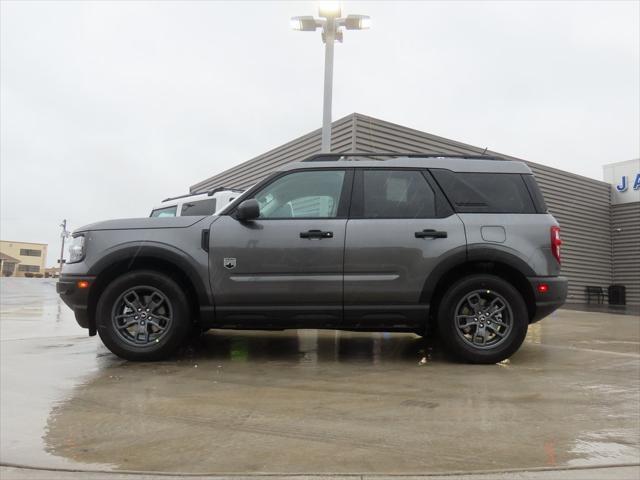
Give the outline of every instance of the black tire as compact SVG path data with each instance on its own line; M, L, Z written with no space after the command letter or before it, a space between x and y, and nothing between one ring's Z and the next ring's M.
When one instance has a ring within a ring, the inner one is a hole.
M446 347L455 357L466 362L478 364L492 364L507 359L517 351L526 337L529 321L527 307L521 294L509 283L496 276L487 274L476 274L461 279L451 286L443 297L438 310L438 327L440 336ZM496 313L489 315L495 309Z
M141 270L125 274L110 283L99 298L96 310L96 321L99 336L107 348L119 357L134 361L152 361L164 359L177 350L185 340L192 327L191 314L187 298L183 290L174 280L159 272ZM117 328L116 324L121 321L134 322L130 328ZM142 311L138 316L132 317L137 313L133 307L134 303ZM132 301L134 293L140 301ZM147 311L144 306L151 307L151 312ZM141 314L147 321L139 320ZM158 306L154 307L160 300L164 300Z

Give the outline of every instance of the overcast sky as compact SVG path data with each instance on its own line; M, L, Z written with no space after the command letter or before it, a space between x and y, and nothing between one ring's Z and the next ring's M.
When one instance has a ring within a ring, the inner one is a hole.
M1 0L1 239L49 243L51 266L59 253L59 222L66 217L72 227L107 218L147 216L153 204L167 196L187 192L190 185L321 126L323 47L318 33L290 31L289 16L316 14L314 2L96 2L18 2ZM344 43L336 46L334 119L357 112L601 180L601 165L640 156L640 2L613 2L459 2L343 2L344 12L372 15L372 30L345 33Z

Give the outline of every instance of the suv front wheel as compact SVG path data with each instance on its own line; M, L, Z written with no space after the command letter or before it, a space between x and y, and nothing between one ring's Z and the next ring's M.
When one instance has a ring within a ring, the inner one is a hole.
M191 329L190 310L186 295L177 283L166 275L152 271L135 271L122 275L109 284L100 297L96 311L97 326L100 337L109 350L124 359L138 361L160 360L171 354L183 343Z
M442 339L450 351L457 357L467 362L487 364L499 362L508 358L518 350L525 338L529 322L527 308L521 294L509 283L496 276L485 274L479 274L466 277L455 283L444 295L438 311L438 325Z

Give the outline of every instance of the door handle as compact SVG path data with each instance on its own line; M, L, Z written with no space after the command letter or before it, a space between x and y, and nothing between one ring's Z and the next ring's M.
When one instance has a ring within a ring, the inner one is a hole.
M447 238L448 234L444 231L438 231L431 229L426 229L419 232L415 232L415 237L418 238Z
M313 230L308 230L310 231L300 233L300 238L314 239L333 238L333 232L329 231Z

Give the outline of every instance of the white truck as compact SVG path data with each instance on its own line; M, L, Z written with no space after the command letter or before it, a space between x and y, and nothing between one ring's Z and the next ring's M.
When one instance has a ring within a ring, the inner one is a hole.
M191 216L212 215L217 211L226 206L242 194L243 190L225 188L221 187L209 191L167 198L153 208L150 217L164 217Z

